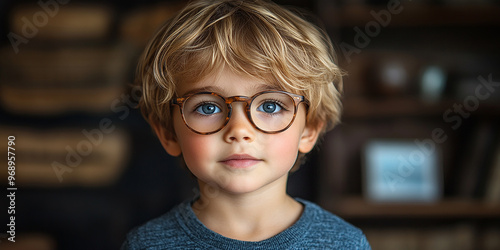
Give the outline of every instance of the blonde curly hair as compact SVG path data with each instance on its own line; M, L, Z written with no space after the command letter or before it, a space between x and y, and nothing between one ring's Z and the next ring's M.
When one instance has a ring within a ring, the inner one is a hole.
M137 69L137 81L142 87L142 95L139 105L144 116L152 124L158 124L173 132L170 100L176 96L177 86L196 82L224 67L228 67L235 72L252 76L273 84L276 88L304 96L310 103L307 115L307 124L312 125L325 124L322 134L339 122L341 107L342 78L343 72L336 64L336 58L332 44L326 32L306 20L300 15L271 2L259 0L203 0L190 3L174 17L170 19L160 28L143 53Z

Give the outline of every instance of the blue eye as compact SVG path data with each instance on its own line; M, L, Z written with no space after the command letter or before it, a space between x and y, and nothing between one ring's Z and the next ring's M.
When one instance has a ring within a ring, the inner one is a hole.
M269 113L269 114L276 113L282 110L282 108L278 103L271 101L266 101L257 108L257 110L262 112Z
M210 115L214 114L222 112L221 111L221 109L214 104L200 104L196 109L197 112L203 115Z

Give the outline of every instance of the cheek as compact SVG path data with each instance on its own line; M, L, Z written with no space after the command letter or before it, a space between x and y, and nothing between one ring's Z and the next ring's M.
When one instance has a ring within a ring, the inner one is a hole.
M266 144L265 149L267 153L268 157L272 157L272 159L281 165L286 168L291 168L295 162L298 154L298 146L299 138L297 135L298 131L289 131L290 129L285 132L280 133L270 137Z
M189 168L198 168L198 166L201 166L213 159L215 152L216 147L214 147L215 143L210 136L198 135L187 129L185 130L176 130L183 134L182 138L179 139L179 144L181 148L184 160Z
M214 141L204 137L200 137L200 135L195 135L193 136L185 136L184 137L181 143L181 147L183 154L182 156L185 162L187 167L191 173L199 179L204 180L208 177L207 174L212 172L217 153Z
M202 160L213 154L212 153L211 150L215 147L209 145L214 145L214 142L213 142L207 138L202 138L198 136L190 136L189 138L185 138L182 142L181 147L183 151L183 155L187 163L190 161L198 160Z
M181 149L184 160L189 167L198 165L205 160L208 156L212 154L211 150L215 149L209 145L215 145L210 136L206 136L197 134L191 131L184 123L179 115L174 115L174 129L177 136L177 140Z
M275 158L289 164L289 167L292 167L296 160L298 155L300 139L305 125L305 117L300 113L290 128L283 132L276 135L269 143L271 144L267 148L272 150L268 151L273 153L276 157Z

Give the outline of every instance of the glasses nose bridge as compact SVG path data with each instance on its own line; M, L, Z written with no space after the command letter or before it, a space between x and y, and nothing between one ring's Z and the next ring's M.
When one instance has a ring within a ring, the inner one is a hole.
M251 103L252 99L251 97L243 96L233 96L226 98L226 104L232 105L233 102L243 102L247 104L248 106Z
M241 102L245 103L245 105L243 110L249 120L251 121L251 116L250 118L249 112L250 106L253 100L253 98L252 97L244 96L233 96L225 98L225 101L226 103L229 107L228 119L231 118L233 108L232 104L235 102Z
M237 102L241 102L245 103L245 110L248 110L253 99L252 97L244 96L232 96L225 98L225 100L226 104L231 106L231 110L232 108L232 103Z

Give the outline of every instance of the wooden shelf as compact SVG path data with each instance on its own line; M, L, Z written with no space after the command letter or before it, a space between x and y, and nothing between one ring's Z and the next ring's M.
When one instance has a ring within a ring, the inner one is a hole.
M390 26L418 27L427 26L466 26L487 25L500 26L500 6L492 4L449 5L419 4L405 2L401 5L403 8L401 13L391 15ZM387 6L370 6L353 4L337 7L332 4L325 2L321 8L322 17L328 26L337 27L365 26L369 22L375 20L370 12L374 11L377 13L382 10L387 10Z
M441 218L439 219L462 218L489 219L500 219L500 203L486 203L481 201L463 200L445 200L434 203L375 203L365 200L360 197L353 197L336 201L332 201L324 205L324 207L343 218L355 219L378 218L393 218L397 217L410 219L427 218Z
M430 103L415 97L399 97L379 99L371 99L359 97L347 97L344 101L344 118L372 118L394 116L404 117L415 116L437 116L442 117L445 111L449 109L453 109L454 105L463 105L463 101L448 99ZM477 110L466 112L475 115L495 116L500 115L500 105L492 102L481 102Z

